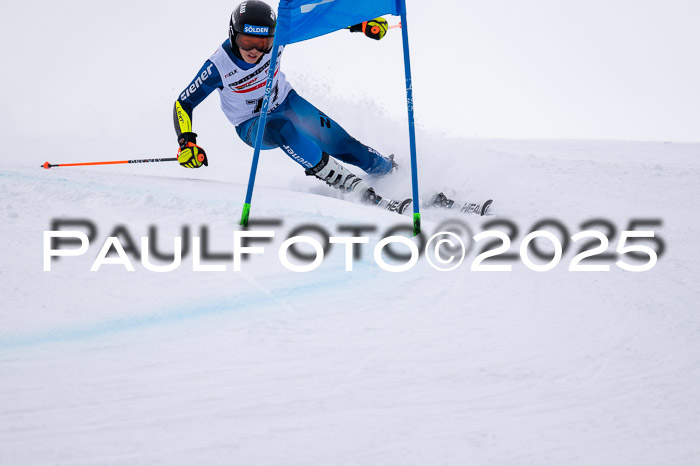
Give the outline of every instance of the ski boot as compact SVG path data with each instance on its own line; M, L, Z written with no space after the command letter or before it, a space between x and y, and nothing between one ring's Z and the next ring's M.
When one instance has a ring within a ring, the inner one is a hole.
M364 202L372 203L373 198L376 197L373 190L367 183L340 164L334 159L330 157L327 153L323 152L321 161L315 166L306 170L305 172L307 176L314 176L323 181L330 186L345 193L357 193Z
M391 154L387 157L391 163L392 167L389 173L389 174L393 174L399 171L399 164L395 161L395 157L394 154Z
M306 170L307 176L314 176L327 183L328 185L345 193L352 193L354 197L358 199L363 203L380 207L393 212L401 214L407 211L412 202L411 197L402 201L396 201L384 198L376 193L373 188L360 178L355 175L324 152L322 155L322 159L316 166Z

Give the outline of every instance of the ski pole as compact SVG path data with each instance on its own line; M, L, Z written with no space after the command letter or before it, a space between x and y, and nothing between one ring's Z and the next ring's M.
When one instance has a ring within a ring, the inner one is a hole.
M59 164L50 164L49 162L45 162L41 167L45 169L49 169L53 167L81 166L101 165L122 164L127 164L148 163L157 162L178 161L177 157L173 157L171 158L160 158L138 159L130 160L114 161L92 162L81 163Z
M388 27L388 29L401 28L402 26L400 21L398 24L394 25Z

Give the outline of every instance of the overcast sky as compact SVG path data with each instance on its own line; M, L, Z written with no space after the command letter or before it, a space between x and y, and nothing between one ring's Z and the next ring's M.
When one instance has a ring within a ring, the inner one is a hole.
M462 136L531 139L565 138L646 140L700 142L700 4L697 0L477 1L407 1L417 122L424 129ZM4 23L1 31L3 72L0 93L4 109L0 122L13 139L27 137L126 138L134 144L159 144L171 148L174 137L171 119L172 102L202 64L226 37L229 14L238 2L180 0L103 2L66 0L5 3L3 9ZM395 30L379 43L344 31L290 46L281 62L290 82L307 96L356 102L359 108L369 101L386 111L368 118L405 119L405 96L400 33ZM195 114L195 127L208 124L226 131L224 119L218 115L218 96L212 96Z

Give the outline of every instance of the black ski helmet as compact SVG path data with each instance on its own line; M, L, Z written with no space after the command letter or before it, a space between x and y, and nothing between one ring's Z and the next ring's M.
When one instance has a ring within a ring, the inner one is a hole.
M234 10L231 16L229 28L229 36L232 46L235 51L235 38L238 33L249 34L262 37L273 37L275 33L276 19L276 15L273 9L266 3L260 0L246 0L239 4Z

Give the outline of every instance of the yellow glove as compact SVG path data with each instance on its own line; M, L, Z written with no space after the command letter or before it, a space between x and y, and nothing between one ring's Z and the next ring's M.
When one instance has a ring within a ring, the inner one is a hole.
M208 167L208 162L205 151L200 146L196 145L196 134L191 132L181 133L178 141L180 145L180 149L178 151L178 161L183 167L190 168L198 168L203 165Z
M372 20L368 21L349 27L350 32L363 32L366 36L376 40L382 39L386 34L388 30L388 23L384 18L380 17Z

